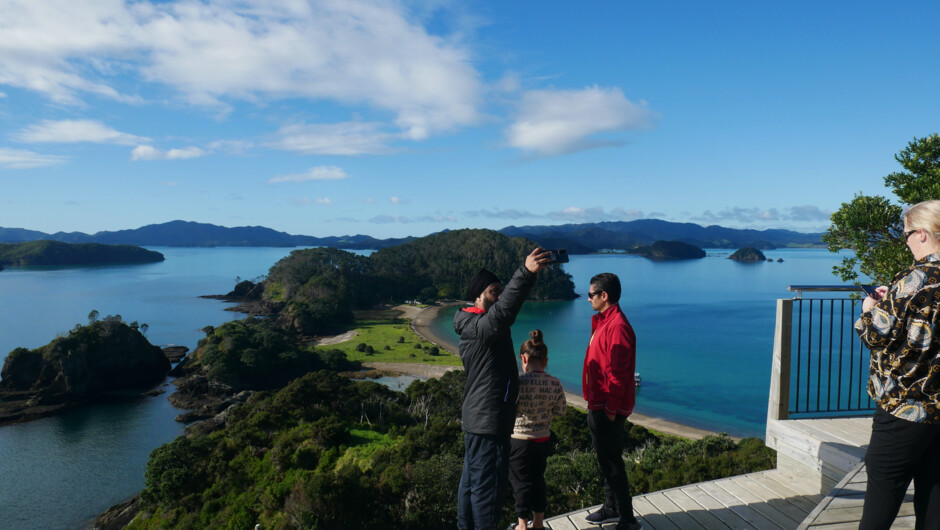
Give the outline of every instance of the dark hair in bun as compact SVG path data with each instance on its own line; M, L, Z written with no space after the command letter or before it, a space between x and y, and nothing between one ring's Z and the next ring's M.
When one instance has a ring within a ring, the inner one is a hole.
M541 330L537 329L530 332L530 339L524 342L520 348L520 354L527 354L530 359L541 360L547 359L548 355L548 351L543 339L543 335Z

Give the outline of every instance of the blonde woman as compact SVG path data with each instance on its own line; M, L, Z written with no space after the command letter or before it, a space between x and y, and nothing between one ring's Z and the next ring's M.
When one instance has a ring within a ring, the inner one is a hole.
M863 313L854 326L864 343L871 349L870 378L867 390L876 404L869 447L865 458L868 480L860 529L888 529L894 521L912 478L915 486L914 503L917 529L940 529L940 335L940 290L940 200L921 202L909 208L904 215L904 237L915 261L911 266L897 275L890 287L882 286L862 302Z

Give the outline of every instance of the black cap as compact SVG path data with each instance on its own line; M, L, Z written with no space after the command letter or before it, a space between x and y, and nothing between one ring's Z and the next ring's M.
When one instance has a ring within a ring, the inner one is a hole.
M471 278L468 284L467 291L467 299L474 302L488 286L494 283L500 283L500 281L495 274L485 269L481 269L478 273Z

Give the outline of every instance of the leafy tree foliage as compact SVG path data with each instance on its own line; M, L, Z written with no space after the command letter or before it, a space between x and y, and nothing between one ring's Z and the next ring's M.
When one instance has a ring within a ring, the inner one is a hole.
M248 318L240 321L232 321L215 328L206 327L207 334L191 357L193 365L189 369L200 367L212 378L238 389L272 389L281 387L291 380L305 373L326 368L338 370L351 370L359 368L359 364L347 361L344 354L336 350L312 352L299 345L294 335L280 328L267 319Z
M257 392L248 402L232 410L226 427L208 434L179 439L153 451L147 467L146 487L141 496L142 511L129 528L251 528L256 522L269 529L321 528L390 528L408 530L454 528L456 519L456 490L462 468L463 438L459 421L465 378L463 371L450 371L440 378L414 382L402 394L372 382L355 382L328 371L307 373L276 392ZM758 440L750 439L737 443L725 437L713 437L693 442L672 438L660 438L634 424L625 435L627 468L636 493L773 466L773 453ZM603 484L594 453L590 450L585 413L570 408L568 414L555 422L557 454L550 458L546 475L549 486L549 513L558 514L602 502ZM508 498L501 527L514 519Z
M858 193L851 202L845 203L831 217L832 224L823 237L830 251L837 252L843 249L853 249L855 256L843 258L842 263L834 267L834 273L844 281L853 281L858 279L860 273L869 277L875 284L888 284L895 274L910 264L911 256L903 236L902 206L888 198L881 196L868 196ZM924 138L916 138L895 156L895 160L907 171L891 173L884 178L885 184L894 194L900 203L909 204L940 198L940 135L934 134Z

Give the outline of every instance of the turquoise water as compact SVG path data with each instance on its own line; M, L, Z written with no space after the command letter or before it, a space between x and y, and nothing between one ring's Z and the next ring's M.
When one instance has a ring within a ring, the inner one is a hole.
M194 348L206 325L219 325L240 315L223 310L231 304L197 297L201 295L226 293L234 286L236 278L250 279L267 272L270 266L293 250L284 248L217 248L207 249L155 248L167 257L163 263L123 266L67 268L6 268L0 275L0 361L16 346L35 348L87 320L88 313L95 308L101 315L120 314L126 320L149 324L148 339L158 345L179 344ZM170 405L165 394L117 403L92 406L58 416L0 428L0 529L35 529L85 528L92 518L114 504L126 500L143 488L145 464L151 450L181 434L183 426L172 419L181 412Z
M567 390L580 394L583 357L590 334L590 319L593 312L586 296L592 275L611 271L620 277L623 289L621 304L637 335L637 370L643 377L642 387L638 390L636 412L736 436L764 436L773 344L776 298L793 298L786 286L801 284L842 284L830 272L840 257L819 249L783 249L764 252L769 259L784 258L784 262L745 264L728 260L729 250L710 250L705 259L673 262L657 262L635 256L615 255L572 256L565 268L572 275L579 298L573 301L526 304L512 329L517 349L532 328L542 328L549 351L548 371L559 378ZM442 336L456 337L451 326L455 308L448 309L433 323Z
M638 396L637 411L731 434L762 436L769 384L775 299L793 296L785 290L789 284L837 283L830 271L838 257L822 250L780 250L767 252L768 258L784 257L785 263L741 264L727 260L728 251L711 251L704 260L685 262L655 262L631 256L573 256L567 266L582 297L571 302L528 303L514 328L517 345L534 326L544 330L550 349L549 371L560 377L568 389L580 393L581 361L589 333L590 307L585 297L591 275L608 270L620 275L624 284L623 306L638 334L638 368L645 380ZM7 268L0 275L0 359L17 346L36 348L86 320L92 309L149 324L148 338L157 345L180 344L194 348L206 325L218 325L240 316L223 310L229 305L197 296L229 292L238 277L252 280L293 249L261 248L223 248L201 249L155 248L166 255L166 262L145 265L69 268ZM93 407L28 423L0 427L0 528L81 528L103 510L134 495L142 488L148 452L182 433L182 425L172 420L180 411L170 406L164 395ZM452 312L437 322L442 331L452 335Z

